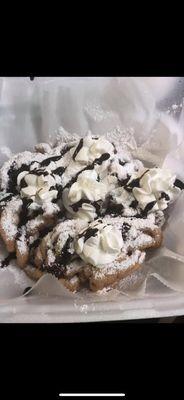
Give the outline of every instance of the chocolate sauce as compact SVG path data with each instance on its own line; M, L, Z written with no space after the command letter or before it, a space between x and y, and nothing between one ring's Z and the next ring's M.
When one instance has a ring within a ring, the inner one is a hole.
M128 162L125 161L121 161L119 158L119 163L122 167L123 166Z
M20 173L24 171L29 171L30 166L26 164L22 164L22 166L20 168L16 169L16 166L15 161L11 166L8 172L8 178L9 176L8 185L8 189L11 193L16 194L18 193L17 186L17 178Z
M110 155L109 153L105 153L100 156L100 157L95 159L92 163L92 164L89 165L84 168L80 171L73 177L71 179L65 186L63 189L68 188L74 183L75 183L79 175L83 172L87 170L93 170L95 165L95 164L100 165L105 161L108 159L109 159Z
M5 260L0 261L0 268L3 268L8 266L11 260L16 258L16 256L15 252L11 253L4 259Z
M118 204L114 202L112 196L109 196L106 210L106 214L115 215L113 216L117 215L121 215L124 209L124 206L122 204Z
M52 161L55 162L60 160L61 158L60 154L59 156L56 156L50 157L42 161L40 164L41 167L45 167L49 165Z
M0 203L6 201L4 202L9 201L12 199L13 195L14 194L8 194L6 195L2 198L0 199Z
M30 166L34 164L35 163L39 164L39 162L35 160L33 161L31 161Z
M87 203L87 204L91 204L95 209L96 210L96 214L98 215L100 214L101 206L102 201L101 200L99 201L95 201L93 202L87 199L82 199L77 202L69 206L73 209L74 212L78 212L78 211L82 206L82 204Z
M117 174L118 183L121 187L125 187L125 188L127 191L126 186L130 178L130 175L127 175L127 178L123 179L119 179L117 173L116 176Z
M57 194L57 198L52 200L53 203L57 202L62 196L63 189L62 185L60 185L56 184L56 187L55 187L58 192Z
M125 242L127 238L127 234L131 227L128 223L124 222L122 226L122 231L121 229L122 235L122 237Z
M142 178L137 178L133 180L128 184L129 185L124 188L128 191L132 191L132 189L136 187L140 187L140 179Z
M34 242L30 244L30 249L32 249L38 247L38 246L40 243L40 242L43 238L45 236L51 231L53 230L53 226L49 226L51 227L46 227L42 229L39 233L39 238L34 241Z
M22 178L19 185L21 189L24 188L28 186L25 180L25 178Z
M41 267L41 271L42 270L45 272L51 273L53 275L57 278L59 279L63 277L64 275L64 273L66 269L64 265L59 265L55 263L54 263L50 266L44 265Z
M141 212L134 215L134 218L138 218L145 219L147 218L147 214L143 214L143 211L141 211Z
M114 154L118 154L117 153L116 147L114 143L112 143L112 144L114 148Z
M91 237L97 236L96 235L98 231L98 228L88 228L86 231L78 235L78 238L84 237L84 242L86 241Z
M130 207L134 208L135 209L136 209L138 205L138 201L136 199L132 201L130 205Z
M26 224L29 218L28 219L29 205L34 201L31 199L23 198L22 201L23 205L22 203L22 208L20 212L19 219L18 229L22 227L21 226Z
M73 146L72 144L72 146L70 145L67 145L65 146L64 147L60 152L62 158Z
M28 220L34 219L35 218L40 215L42 215L44 211L43 210L41 207L35 210L32 210L31 213L31 214L32 215L28 216Z
M175 186L181 189L182 190L184 190L184 184L181 180L177 179L176 179L174 183L174 187Z
M62 176L66 169L67 168L60 166L62 167L59 167L52 171L53 174L58 174L56 175Z
M43 160L40 164L41 168L42 167L48 166L52 161L56 162L54 161L58 161L70 150L71 146L66 146L61 150L60 155L51 157L48 158Z
M95 164L100 165L105 161L110 158L110 154L109 153L105 153L103 154L98 158L93 161L94 166Z
M64 245L60 255L56 257L56 261L51 265L49 266L45 266L43 265L42 269L46 270L48 272L53 274L58 278L64 277L63 276L66 269L66 265L72 260L73 254L72 255L69 251L70 244L73 240L73 239L70 235Z
M167 201L171 200L170 199L169 195L164 192L161 192L160 200L161 199L163 198Z
M31 243L29 247L30 247L30 250L34 248L38 247L39 243L40 245L41 237L40 237L37 239L32 243Z
M8 202L12 199L13 195L14 194L7 194L9 195L5 196L1 199L0 200L0 211L2 211L6 205L7 203Z
M29 174L33 174L38 176L42 175L46 176L49 174L48 171L44 171L40 168L30 171L30 166L36 162L36 163L40 165L40 167L45 167L49 165L51 161L56 161L60 160L63 156L65 154L70 150L71 146L66 146L61 150L60 155L51 157L44 159L40 164L36 161L32 161L29 165L25 164L22 164L20 168L16 168L16 164L14 161L10 168L8 172L9 179L8 184L8 190L13 194L11 195L16 194L18 193L17 184L17 178L20 173L24 171L27 171L31 173ZM65 170L65 168L63 167L59 167L52 172L61 176ZM27 186L25 179L23 178L20 183L20 188L23 188Z
M84 242L86 241L91 237L97 236L96 235L98 231L98 229L96 228L89 228L85 233L84 238Z
M149 170L147 170L138 178L134 179L129 183L127 183L129 184L125 186L125 189L129 192L131 192L134 187L140 187L140 181L142 178Z
M82 207L83 203L92 204L92 202L90 200L86 199L83 199L79 200L79 201L75 203L70 205L70 206L74 212L78 212L78 210Z
M147 216L148 212L153 208L156 203L156 201L151 201L153 202L148 203L144 209L143 211L142 209L141 215L143 216Z
M62 265L66 265L71 261L72 255L68 250L69 250L70 245L73 240L74 239L70 236L69 236L62 249L61 253L62 254L57 257L57 261Z
M72 157L75 162L75 159L77 155L83 146L83 139L80 139L79 143L74 152L73 157Z
M50 174L46 171L41 170L43 169L35 169L31 171L30 170L30 174L35 174L33 175L42 176L40 175L46 176Z

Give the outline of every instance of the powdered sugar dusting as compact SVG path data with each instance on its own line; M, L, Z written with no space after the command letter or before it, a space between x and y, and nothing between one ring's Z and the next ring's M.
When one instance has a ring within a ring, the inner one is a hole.
M138 207L131 189L125 186L127 182L143 170L144 166L140 160L133 160L132 155L137 149L132 129L123 130L118 126L101 138L89 135L82 139L77 135L68 133L61 128L55 144L40 143L35 148L36 152L25 151L14 156L4 164L0 172L1 186L6 190L8 186L9 171L16 190L12 193L20 193L22 197L22 190L26 195L28 187L31 204L25 202L15 195L5 206L5 211L1 219L1 224L9 239L14 238L18 232L17 248L22 255L26 253L28 246L32 244L31 251L31 263L34 258L34 240L39 239L41 228L60 220L63 212L62 220L41 240L38 250L43 250L44 266L53 266L57 259L54 272L59 268L59 262L63 263L61 271L74 285L80 278L85 280L86 276L82 276L88 267L76 249L76 240L81 237L85 242L96 234L96 227L99 221L95 221L89 224L83 219L66 219L62 193L67 184L67 189L78 179L82 170L88 170L89 175L93 169L97 175L95 179L104 184L106 179L109 186L103 198L98 199L104 204L97 204L97 211L94 218L98 215L102 220L103 224L111 225L113 234L117 229L117 242L121 244L115 254L115 261L102 265L89 265L89 269L95 278L99 279L107 275L126 270L144 261L145 254L141 249L151 247L154 243L154 230L158 228L158 222L161 226L163 216L152 212L145 218L140 218L142 214L138 213ZM19 221L20 210L26 211L27 203L29 208L28 218L31 218L33 212L33 218L20 228ZM99 122L108 117L108 113L104 113L102 109L93 109L93 119ZM88 196L86 186L79 201L76 192L76 204L85 199L92 201ZM108 200L109 202L109 214L112 208L116 208L114 215L121 214L121 208L124 216L112 217L113 213L108 216ZM107 255L109 236L103 244ZM62 259L65 255L68 262L67 267ZM19 179L16 187L16 168ZM105 262L111 261L114 257L108 257ZM119 189L123 192L118 194L115 189ZM118 241L120 233L122 241ZM112 245L117 246L114 239ZM46 200L41 203L42 197ZM86 280L90 280L89 275Z
M19 251L22 255L26 253L28 250L26 236L26 228L24 227L22 227L22 231L20 236L19 237L17 241L17 247Z
M138 250L135 250L135 251L132 255L125 258L123 255L122 259L123 257L122 261L118 261L118 260L104 266L102 266L98 269L94 269L93 267L93 275L96 279L98 278L99 279L105 277L106 275L110 275L115 273L117 271L127 270L129 267L133 266L137 263L142 264L145 258L145 253Z
M20 211L22 204L22 203L21 199L17 198L13 198L8 204L5 209L4 212L1 217L1 225L3 229L6 234L7 238L11 240L14 239L17 233L18 218L18 214Z
M105 134L105 136L110 142L114 143L117 149L119 149L119 152L123 152L121 151L127 152L127 156L129 156L130 158L131 151L136 149L137 147L136 142L134 138L134 129L132 128L123 129L118 126L116 126L113 130L109 131Z
M54 147L57 147L58 145L65 144L63 145L70 143L76 143L74 142L78 141L79 137L78 135L74 133L70 133L66 131L63 127L59 127L58 130L58 132L56 134L56 139L54 145Z
M34 230L39 228L41 226L39 225L45 224L45 221L43 217L41 216L36 217L35 219L28 221L26 225L27 227L27 229L29 232L34 231Z

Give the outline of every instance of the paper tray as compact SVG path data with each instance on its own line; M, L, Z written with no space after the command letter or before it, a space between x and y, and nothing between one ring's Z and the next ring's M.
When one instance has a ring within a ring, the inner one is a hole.
M94 309L94 305L92 304L87 307L83 305L77 307L72 303L60 302L57 297L50 298L42 296L28 299L21 299L15 300L9 304L5 303L0 305L0 321L4 323L68 323L91 322L127 320L148 319L184 315L184 297L178 294L174 293L170 295L154 297L149 297L149 299L139 299L129 300L125 299L121 302L104 302L96 304Z
M120 124L126 127L135 129L136 139L139 145L139 132L146 135L154 130L154 116L155 109L168 113L183 126L183 114L182 101L184 93L184 78L48 78L35 78L34 82L26 78L0 78L0 129L1 163L7 159L10 149L15 153L27 149L31 149L36 143L46 141L54 137L59 126L73 133L85 134L89 129L96 134L109 130ZM74 301L70 299L54 296L34 295L30 297L15 297L10 299L0 298L0 322L77 322L123 320L184 315L184 293L164 291L137 299L123 296L121 300L115 301L86 302ZM158 142L158 155L155 149L154 157L164 157L165 148ZM175 140L179 140L180 131L175 124L176 135ZM179 243L179 253L183 244ZM102 108L98 107L99 98Z

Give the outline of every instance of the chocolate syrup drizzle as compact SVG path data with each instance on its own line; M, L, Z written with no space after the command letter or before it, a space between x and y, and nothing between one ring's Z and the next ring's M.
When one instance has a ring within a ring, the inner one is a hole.
M25 178L22 178L19 185L21 189L27 187L27 182L26 184Z
M123 240L126 241L127 237L127 234L131 227L128 223L124 222L122 226L122 230L121 231Z
M49 266L44 265L42 266L42 270L53 274L59 279L59 278L63 277L66 270L66 265L71 262L74 256L73 254L69 252L70 245L73 240L74 239L70 236L69 236L64 245L61 251L61 254L56 257L56 261L52 264Z
M0 261L0 268L3 268L8 266L11 260L16 258L16 256L15 252L13 252L9 254L4 260Z
M62 166L60 167L59 167L52 171L52 173L60 176L61 177L65 171L66 169L67 168Z
M84 242L86 241L91 237L97 236L96 235L98 231L98 228L88 228L86 231L78 235L78 238L84 237Z
M80 139L79 143L74 152L73 157L72 157L75 162L75 159L77 155L83 146L83 139Z
M14 161L10 168L8 172L8 178L9 176L8 185L8 191L9 191L14 194L16 194L18 193L17 186L17 178L20 173L24 171L29 171L30 166L26 164L22 164L20 168L16 169L16 165Z
M8 202L12 199L13 195L14 194L7 194L7 196L4 196L0 201L0 212L2 211Z
M142 211L141 209L140 216L141 217L147 217L148 212L152 209L157 202L158 201L153 201L149 203L148 203L144 209Z
M107 203L106 212L104 213L116 216L117 215L121 215L124 210L124 208L123 204L118 204L114 202L113 201L113 197L110 195L108 198Z
M39 233L39 238L34 241L34 242L30 244L30 249L32 249L38 247L38 246L40 243L40 242L44 237L45 236L51 231L52 231L53 227L54 226L48 226L50 227L46 227L42 229Z
M176 179L174 183L174 187L175 186L181 189L182 190L184 190L184 184L181 180L177 179Z
M15 160L12 164L8 172L9 181L8 182L8 189L11 193L16 194L18 193L17 182L17 178L20 173L24 171L27 171L38 176L40 175L44 175L44 176L48 175L48 172L46 171L41 170L41 167L45 167L49 165L52 161L57 161L61 159L71 148L71 146L67 145L61 150L60 155L51 157L45 159L41 162L35 161L30 162L29 165L24 163L22 164L20 168L16 168L16 165ZM35 163L39 164L40 168L30 171L30 166ZM26 186L25 180L23 179L22 178L20 186L21 188ZM62 171L63 174L62 169L59 172L59 176ZM56 168L55 173L58 173L57 170Z
M113 142L112 144L114 148L114 154L117 154L117 150L115 144Z
M134 200L130 203L130 207L133 207L131 208L136 209L138 205L138 201L136 199Z
M83 172L87 170L93 170L95 165L100 165L105 161L110 158L110 154L109 153L105 153L100 156L100 157L95 159L92 163L81 170L73 177L71 179L65 186L63 189L64 190L66 188L70 188L73 183L75 183L79 175Z
M97 216L101 214L100 213L102 202L101 200L97 201L94 201L94 202L87 199L82 199L77 202L69 206L73 209L74 212L78 212L78 211L82 206L84 203L89 204L91 204L95 209Z
M4 197L0 199L0 203L5 201L6 202L11 200L13 196L13 194L8 194L4 196Z
M71 146L67 146L69 145L66 146L61 150L60 155L47 158L43 160L40 164L41 168L42 167L48 166L52 161L56 162L54 161L59 161L71 148Z
M22 225L25 225L27 223L28 219L29 208L30 204L34 201L31 199L23 198L22 201L22 208L20 212L19 219L18 229L22 227Z
M125 189L129 192L131 192L134 187L140 187L140 181L142 178L149 170L147 170L138 178L134 179L129 183L127 182L124 186ZM130 175L129 178L130 180Z
M67 264L72 261L72 260L76 255L73 254L69 252L70 244L72 243L73 239L70 235L62 248L61 254L56 257L56 261L52 264L50 266L44 265L41 268L42 270L50 273L56 276L58 279L63 277L65 275L66 267ZM95 228L90 228L78 236L79 238L84 236L84 242L91 237L96 235L99 229Z
M45 272L51 273L53 275L57 278L59 279L64 277L64 274L66 270L66 267L64 265L60 265L55 263L50 266L46 265L42 265L41 270Z
M124 179L119 179L118 174L117 173L113 174L113 175L117 177L118 183L120 187L124 187L127 188L125 187L130 179L130 175L126 175L128 176Z
M161 199L163 198L167 201L171 200L170 199L169 195L164 192L161 192L160 200Z
M9 179L8 186L9 190L14 194L18 194L17 182L17 178L19 174L23 171L29 171L37 176L42 175L48 175L48 171L43 171L41 168L30 171L30 166L36 161L33 161L28 165L24 164L19 168L17 170L15 162L13 163L8 172ZM81 172L94 169L95 164L100 165L111 156L109 153L104 153L101 157L95 159L91 165L87 166L77 173L68 183L65 187L66 188L70 187L77 179ZM51 157L45 159L39 164L36 160L40 167L44 167L48 166L50 162L60 160L72 147L67 145L61 151L60 155ZM22 222L20 222L20 226L27 222L28 218L28 205L27 200L24 200L20 218ZM51 189L55 189L58 191L57 198L52 201L57 202L61 197L63 189L62 185L55 184L57 185ZM62 176L66 168L61 166L52 171L52 177L54 173L55 174ZM83 139L81 139L73 155L74 160L77 154L83 146ZM97 202L93 202L98 216L100 211L100 206ZM27 187L26 182L24 178L20 181L20 188ZM75 204L74 207L78 207Z
M33 169L35 170L31 170L30 173L35 175L40 176L42 175L45 176L49 175L48 171L44 171L43 169Z
M119 163L122 167L123 166L128 162L124 161L123 161L119 159Z

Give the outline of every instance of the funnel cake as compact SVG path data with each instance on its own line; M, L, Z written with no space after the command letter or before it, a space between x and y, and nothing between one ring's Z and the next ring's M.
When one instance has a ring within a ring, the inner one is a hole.
M149 248L155 248L160 246L162 239L162 234L161 230L154 222L154 215L151 214L148 219L140 219L120 217L115 218L107 217L102 220L97 220L89 224L81 220L68 220L61 222L50 232L43 238L34 253L34 264L40 272L48 272L53 274L60 280L70 280L75 277L81 288L84 284L90 287L91 290L95 291L114 284L140 267L145 257L145 250ZM99 241L97 237L100 231L100 233L106 241L110 232L112 233L116 230L117 238L117 248L115 241L111 252L112 254L105 264L100 264L100 260L104 258L106 250L112 245L108 243L106 249L102 240L102 236ZM105 233L105 228L109 229ZM94 238L97 238L95 244ZM82 241L82 247L80 241Z
M160 168L146 168L140 160L133 159L128 151L116 140L109 141L106 136L92 136L89 132L83 139L76 135L65 137L65 142L57 140L55 144L39 143L33 152L27 151L15 155L3 165L0 171L1 192L0 197L0 235L11 257L15 257L19 266L31 277L36 280L46 273L51 273L66 287L70 290L75 291L83 287L87 287L94 292L107 287L113 287L120 281L140 268L144 261L147 250L159 247L162 242L162 226L164 222L165 211L171 202L175 201L184 188L184 184L174 175L170 171ZM8 262L2 260L1 267L5 267Z

